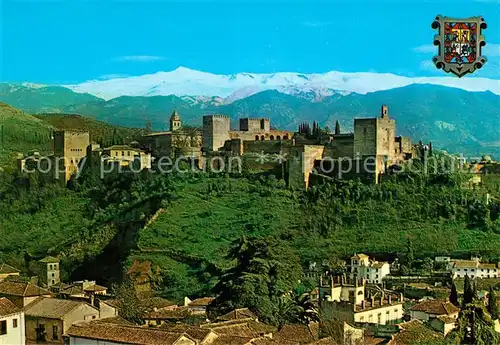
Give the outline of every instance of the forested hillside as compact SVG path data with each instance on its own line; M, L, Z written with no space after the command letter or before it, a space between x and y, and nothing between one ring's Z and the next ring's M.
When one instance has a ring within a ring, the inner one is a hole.
M405 252L408 240L412 241L416 255L446 252L466 256L473 252L495 260L500 259L500 205L497 190L493 191L493 200L486 206L484 192L461 188L460 176L441 174L435 176L396 178L381 185L367 185L353 181L332 181L304 192L290 190L272 175L244 175L173 174L159 175L146 173L111 176L103 180L84 174L65 188L42 184L31 178L2 174L0 188L0 259L25 269L23 258L25 249L35 257L60 254L66 274L76 279L96 279L104 284L120 281L125 268L135 259L149 259L159 268L162 279L158 289L166 297L179 299L185 295L196 296L210 293L222 271L232 265L226 254L232 243L243 235L249 238L270 236L290 245L304 267L311 261L321 262L363 251L371 254L392 253L393 257ZM156 214L155 220L147 226L148 220Z

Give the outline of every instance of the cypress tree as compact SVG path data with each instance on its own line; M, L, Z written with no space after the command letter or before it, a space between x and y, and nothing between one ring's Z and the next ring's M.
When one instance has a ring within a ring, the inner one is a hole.
M453 281L450 294L449 299L450 302L454 305L458 307L459 307L458 294L458 292L455 284Z
M466 275L464 281L464 290L463 301L462 305L464 308L469 304L473 303L474 299L474 289L471 281L468 275Z
M413 246L411 240L408 239L406 247L407 251L407 265L410 270L412 269L414 261L414 255Z
M489 289L488 308L487 306L488 311L493 319L495 320L500 318L500 312L497 299L497 296L496 296L492 286L490 286Z
M335 135L339 135L341 132L339 121L337 119L335 126Z

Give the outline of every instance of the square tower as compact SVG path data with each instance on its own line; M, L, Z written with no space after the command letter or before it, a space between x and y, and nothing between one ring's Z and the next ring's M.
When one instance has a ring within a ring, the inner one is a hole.
M60 173L64 173L65 182L69 181L72 175L76 173L78 169L78 166L83 158L87 156L87 149L90 144L90 136L88 132L82 132L66 131L56 131L54 134L54 156L56 160L56 164L55 168L58 169Z
M241 118L240 121L240 131L258 132L261 133L263 132L266 133L270 131L270 119L268 118Z
M203 149L206 152L218 151L222 147L223 147L226 141L230 139L229 133L230 129L230 120L229 116L223 115L209 115L203 117L203 135L202 139Z
M43 259L39 261L41 275L40 278L43 283L45 283L48 288L59 283L60 283L60 260L57 258L48 256Z

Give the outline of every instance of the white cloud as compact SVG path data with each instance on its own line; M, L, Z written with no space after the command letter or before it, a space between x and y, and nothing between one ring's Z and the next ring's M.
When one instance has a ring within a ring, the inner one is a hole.
M426 44L428 45L423 45L416 47L415 47L411 50L418 53L434 53L438 51L438 47L431 44Z
M132 55L130 56L123 56L113 59L116 61L124 61L143 62L148 62L161 60L165 59L164 57L151 55Z

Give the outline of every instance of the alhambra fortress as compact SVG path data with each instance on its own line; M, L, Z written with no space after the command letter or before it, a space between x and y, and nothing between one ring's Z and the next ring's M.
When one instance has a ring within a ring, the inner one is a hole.
M390 117L388 106L383 105L378 116L371 118L354 118L354 129L353 133L341 133L339 128L332 134L322 134L312 138L301 134L289 131L273 129L269 118L240 118L238 130L232 129L230 117L225 115L204 115L202 129L183 126L180 114L175 110L170 117L170 130L146 135L127 145L114 145L103 149L92 142L89 133L70 131L58 131L54 133L54 153L48 157L42 157L36 152L19 159L19 168L23 171L36 171L51 179L56 178L66 182L83 166L89 166L93 169L110 171L112 167L128 168L136 171L153 168L162 157L168 157L173 160L180 157L193 162L200 169L209 165L213 166L236 157L243 157L249 161L257 161L263 157L282 157L274 161L261 162L267 169L276 169L284 173L290 187L295 188L307 188L313 176L336 176L340 169L343 173L342 178L362 177L369 182L377 183L388 167L408 160L415 156L415 148L409 138L396 135L395 120Z

